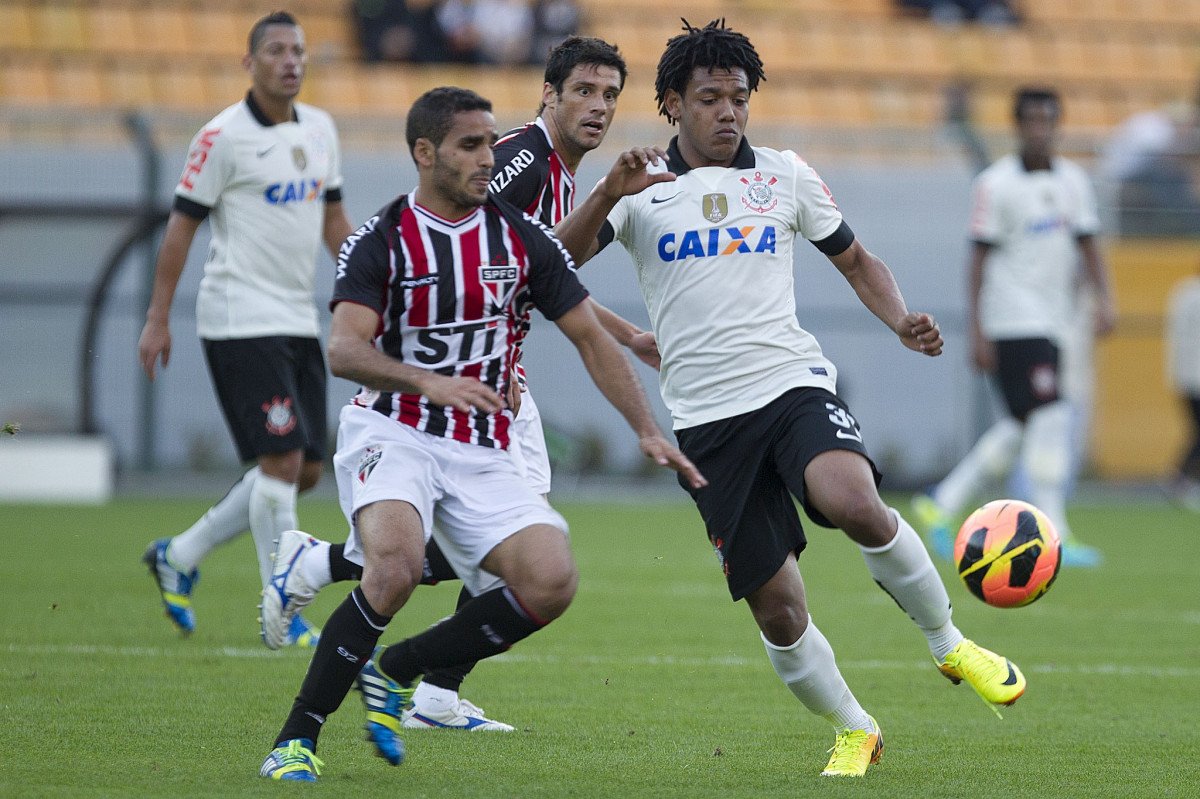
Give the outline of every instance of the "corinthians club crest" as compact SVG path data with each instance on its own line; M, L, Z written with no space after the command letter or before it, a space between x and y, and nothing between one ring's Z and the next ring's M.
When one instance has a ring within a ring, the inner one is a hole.
M764 214L774 209L779 204L773 186L778 180L774 177L765 180L762 173L756 171L751 181L743 177L739 179L746 187L741 197L742 204L749 210Z
M294 146L291 151L294 163L298 170L303 171L307 164L306 154L303 148L299 146Z
M702 200L702 213L705 219L711 223L718 223L725 219L728 214L728 202L725 194L721 193L712 193L703 195Z

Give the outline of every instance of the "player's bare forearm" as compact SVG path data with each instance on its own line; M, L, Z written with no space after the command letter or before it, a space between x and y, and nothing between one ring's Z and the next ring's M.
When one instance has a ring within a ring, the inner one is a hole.
M582 265L598 251L597 235L608 215L621 197L635 194L657 183L676 180L673 172L647 172L648 165L664 163L666 152L661 147L635 147L620 154L606 176L600 180L586 199L555 227L556 235L568 250L577 265Z
M931 356L940 355L944 344L938 324L930 314L909 311L893 274L883 261L868 251L856 239L848 249L830 259L850 284L864 305L893 331L907 348Z
M577 266L584 264L599 250L597 237L609 213L618 200L607 198L599 185L564 218L554 227L554 233L569 253Z
M641 451L660 465L681 472L693 487L702 487L708 483L694 465L672 444L668 441L654 420L648 399L628 359L615 340L596 322L594 313L588 303L581 303L555 322L576 346L591 377L604 396L623 416L638 436Z
M590 297L594 311L601 324L619 344L627 348L644 363L656 369L660 368L661 358L653 333L645 331L597 302Z
M335 307L327 351L330 373L374 390L419 394L426 396L431 402L465 412L475 408L492 414L506 407L499 395L488 386L474 378L444 376L423 368L404 363L376 349L371 343L379 318L373 309L343 301Z
M326 202L325 207L323 229L323 239L327 249L336 262L343 241L353 232L353 228L346 214L343 203L340 201Z
M138 342L138 357L143 369L152 382L156 379L156 365L160 359L164 369L169 363L172 342L169 324L169 315L178 284L185 266L190 247L201 221L174 210L169 217L156 260L154 280L145 323Z

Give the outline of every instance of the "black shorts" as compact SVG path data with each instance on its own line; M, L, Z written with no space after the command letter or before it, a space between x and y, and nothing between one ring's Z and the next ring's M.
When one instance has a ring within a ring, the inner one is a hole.
M257 338L203 341L204 351L216 392L241 460L249 461L261 456L303 449L306 461L324 461L327 449L326 392L326 368L320 344L315 338L273 336Z
M696 503L735 602L760 587L778 572L789 553L799 554L807 543L793 497L798 498L811 520L824 527L834 526L807 501L803 477L805 468L813 458L825 451L844 449L860 453L870 462L857 423L842 400L825 389L807 387L789 390L763 408L745 414L675 431L680 447L710 482L703 489L692 489L681 476L680 483L691 494ZM871 461L877 486L881 475Z
M1017 420L1024 422L1032 410L1060 399L1059 384L1060 377L1059 348L1047 338L1030 338L1026 339L1007 339L995 341L997 360L997 378L1009 412Z

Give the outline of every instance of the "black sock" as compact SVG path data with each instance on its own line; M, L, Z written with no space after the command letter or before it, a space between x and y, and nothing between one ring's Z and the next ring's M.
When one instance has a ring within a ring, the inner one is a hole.
M435 669L425 675L423 682L457 693L464 679L476 665L477 661L473 661L464 665L459 665ZM464 605L473 598L464 586L459 595L456 611L461 610Z
M349 561L344 556L345 544L331 544L329 554L329 562L332 582L351 581L362 581L362 566Z
M450 565L444 554L434 539L430 539L426 545L424 568L424 573L421 581L422 585L435 585L444 580L455 580L460 579Z
M436 669L475 662L507 650L514 644L546 625L534 619L521 608L514 594L506 586L494 589L470 600L456 613L425 631L385 649L376 665L388 676L402 683L410 682L418 676Z
M326 717L338 708L348 693L362 667L369 659L379 638L390 619L375 612L366 601L360 586L356 588L333 613L322 629L319 642L293 707L276 741L276 745L297 738L307 738L315 744Z

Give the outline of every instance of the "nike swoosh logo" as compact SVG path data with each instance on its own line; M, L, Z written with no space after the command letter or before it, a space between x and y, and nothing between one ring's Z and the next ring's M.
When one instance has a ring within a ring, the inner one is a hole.
M667 202L682 194L682 192L678 192L670 197L662 198L652 198L650 202L653 204L657 204Z
M274 149L275 145L273 144L268 147L260 151L256 152L257 157L261 158L264 157Z
M861 441L861 436L853 433L847 433L840 429L834 432L837 438L849 440Z
M1008 678L1002 683L1005 685L1015 685L1017 682L1016 674L1012 665L1010 662L1006 662L1008 669Z

